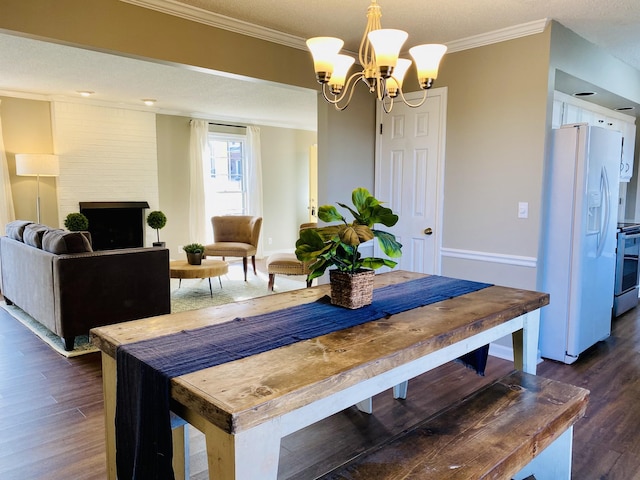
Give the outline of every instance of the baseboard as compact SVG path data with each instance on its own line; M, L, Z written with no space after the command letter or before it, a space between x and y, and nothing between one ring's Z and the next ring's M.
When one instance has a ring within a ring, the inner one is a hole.
M491 343L489 347L489 355L494 357L513 362L514 359L513 348L508 346L503 345L496 343ZM537 364L541 364L543 360L540 355L540 352L538 352L537 357Z

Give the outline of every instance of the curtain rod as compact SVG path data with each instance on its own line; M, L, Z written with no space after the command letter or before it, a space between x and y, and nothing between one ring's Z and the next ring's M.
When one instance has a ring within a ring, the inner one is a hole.
M213 122L209 122L209 125L223 126L227 127L244 128L248 128L245 126L228 124L217 123Z

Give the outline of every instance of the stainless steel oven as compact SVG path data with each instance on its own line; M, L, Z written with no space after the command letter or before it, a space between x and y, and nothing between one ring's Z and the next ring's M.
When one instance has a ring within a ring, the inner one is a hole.
M617 238L616 267L614 297L613 314L616 317L638 305L638 295L640 248L640 224L619 224Z

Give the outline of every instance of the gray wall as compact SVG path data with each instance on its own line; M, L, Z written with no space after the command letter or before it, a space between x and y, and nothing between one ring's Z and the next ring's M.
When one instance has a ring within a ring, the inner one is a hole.
M452 54L445 57L436 86L448 86L448 96L443 231L443 248L450 252L442 259L442 274L525 288L534 288L536 275L535 260L537 255L543 168L545 152L545 130L549 36L547 32ZM517 206L520 201L529 202L529 219L520 219L517 215Z
M293 251L297 237L299 224L306 222L308 189L308 147L316 142L316 132L261 126L261 147L263 178L263 205L264 209L262 235L265 256L274 251ZM189 243L188 233L189 189L189 141L190 133L189 118L177 116L157 115L159 184L160 206L168 218L167 226L161 232L161 238L172 251L172 257L181 258L182 253L177 247ZM271 245L267 242L271 237Z

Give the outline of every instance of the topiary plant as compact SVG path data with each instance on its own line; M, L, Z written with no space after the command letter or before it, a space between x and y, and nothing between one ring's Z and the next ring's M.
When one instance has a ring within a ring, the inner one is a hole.
M65 219L64 226L70 231L84 231L88 230L88 224L89 226L88 218L84 214L75 212L77 213L69 213Z
M156 230L157 234L157 241L160 242L159 237L159 230L163 228L166 224L167 218L162 211L153 211L148 214L146 221L148 226Z

